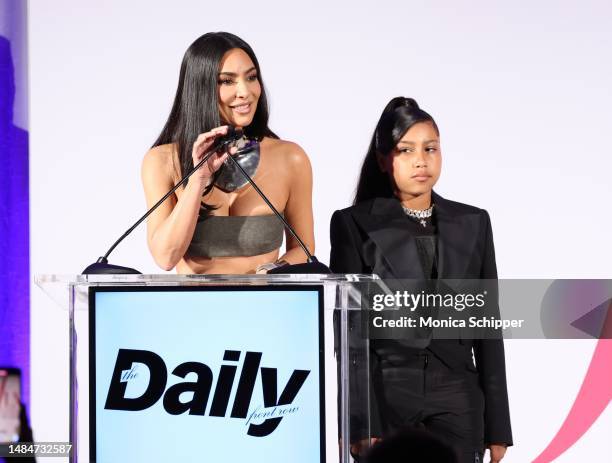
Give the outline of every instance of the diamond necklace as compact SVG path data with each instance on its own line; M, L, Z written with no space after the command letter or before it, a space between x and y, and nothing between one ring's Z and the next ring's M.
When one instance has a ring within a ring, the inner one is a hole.
M406 215L413 218L418 220L423 227L426 227L426 219L431 217L433 212L433 204L428 209L422 210L415 210L408 208L402 204L402 207Z

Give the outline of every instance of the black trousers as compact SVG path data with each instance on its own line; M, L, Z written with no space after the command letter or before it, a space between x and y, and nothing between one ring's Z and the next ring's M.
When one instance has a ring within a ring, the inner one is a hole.
M372 371L373 391L379 406L382 424L386 435L410 426L423 427L454 448L461 463L483 462L484 448L484 397L478 382L478 374L469 370L453 371L426 349L414 355L398 358L381 358L375 371Z

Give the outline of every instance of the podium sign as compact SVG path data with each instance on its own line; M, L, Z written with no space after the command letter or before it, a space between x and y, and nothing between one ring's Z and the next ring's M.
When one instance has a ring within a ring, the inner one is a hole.
M103 462L198 461L252 461L265 447L265 461L270 462L305 462L325 461L324 375L323 366L323 286L246 287L203 286L199 287L90 287L90 401L90 460Z

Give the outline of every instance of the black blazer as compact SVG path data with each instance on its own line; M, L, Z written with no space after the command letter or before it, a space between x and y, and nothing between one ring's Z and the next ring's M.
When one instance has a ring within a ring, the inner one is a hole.
M395 198L376 198L336 212L332 216L330 229L331 237L330 269L335 273L355 273L376 274L384 279L424 279L416 245L400 202ZM438 278L443 279L497 279L495 255L490 218L486 211L475 207L447 200L432 192L437 223L438 243ZM433 340L427 348L453 369L475 369L472 359L473 352L480 383L485 399L485 443L504 443L512 446L512 440L507 392L503 341L499 340Z

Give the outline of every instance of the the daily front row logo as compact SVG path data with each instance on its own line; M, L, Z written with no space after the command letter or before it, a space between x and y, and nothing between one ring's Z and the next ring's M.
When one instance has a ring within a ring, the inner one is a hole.
M191 373L197 374L197 381L178 382L166 389L168 373L164 360L156 353L144 350L119 349L104 409L130 411L140 411L151 407L163 397L163 407L170 415L179 415L186 412L190 415L205 415L213 381L213 372L206 364L192 361L179 364L172 372L172 375L184 378ZM249 421L254 417L267 418L259 424L249 423L247 434L256 437L263 437L272 433L278 426L286 414L291 413L291 409L280 408L291 405L309 374L309 370L294 370L291 376L279 396L277 392L277 368L260 367L262 352L246 352L230 416L232 418L246 419L253 394L258 373L260 373L263 392L263 405L267 412L252 412ZM209 415L213 417L225 417L238 367L236 364L222 364L213 395ZM134 364L145 364L151 374L146 389L139 397L126 397L128 382L134 374ZM225 350L223 362L240 362L241 351ZM187 402L181 402L178 397L185 392L193 392L193 398Z

